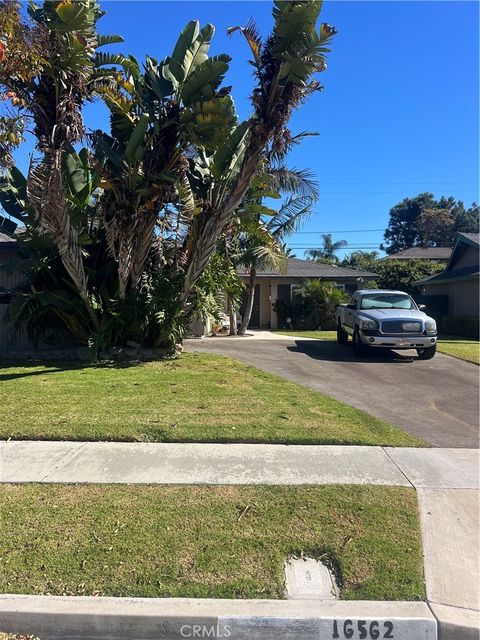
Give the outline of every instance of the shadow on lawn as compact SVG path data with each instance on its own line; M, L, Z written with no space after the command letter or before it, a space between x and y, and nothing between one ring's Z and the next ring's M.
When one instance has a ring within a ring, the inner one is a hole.
M23 369L23 371L17 371L9 373L0 372L0 382L15 379L41 375L45 375L69 371L88 369L123 369L138 365L138 362L132 361L117 362L107 361L92 363L73 361L32 360L12 360L0 358L0 370L4 371L7 369ZM25 369L33 369L30 371L25 371ZM47 367L43 368L39 370L38 367Z
M295 346L286 347L289 351L303 353L314 359L326 361L339 362L380 363L390 362L393 363L410 363L417 359L417 356L407 355L402 355L392 350L386 349L370 349L366 354L359 357L354 355L351 344L345 345L341 345L332 341L295 340Z

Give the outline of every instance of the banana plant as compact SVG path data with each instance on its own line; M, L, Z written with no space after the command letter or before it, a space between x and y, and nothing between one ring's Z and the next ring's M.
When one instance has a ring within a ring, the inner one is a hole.
M174 224L179 231L193 222L195 205L186 173L189 166L185 154L195 149L199 155L210 155L230 134L236 123L236 116L229 88L219 89L231 59L224 54L209 58L208 53L214 29L210 24L201 29L197 21L191 21L181 33L171 55L160 62L148 56L142 73L138 62L132 57L122 67L125 76L121 88L103 87L100 92L111 112L111 131L109 136L97 131L92 139L97 160L102 163L104 178L100 185L103 191L100 201L108 248L117 265L120 299L137 289L148 254L155 239L155 226L161 230ZM178 217L175 223L162 213L169 203L177 204Z
M252 21L245 27L233 27L228 30L230 34L237 32L244 34L252 54L257 84L252 93L253 114L246 124L239 125L222 152L217 152L216 157L217 170L213 177L217 180L211 200L206 201L195 222L195 242L186 262L184 282L179 302L188 310L188 302L197 281L215 251L219 238L232 221L254 177L263 158L281 151L292 138L287 126L291 113L313 93L322 87L313 75L326 69L325 57L329 50L328 46L336 30L323 22L318 30L316 26L322 5L320 0L276 0L273 7L274 27L270 36L264 43ZM226 169L225 174L219 169Z

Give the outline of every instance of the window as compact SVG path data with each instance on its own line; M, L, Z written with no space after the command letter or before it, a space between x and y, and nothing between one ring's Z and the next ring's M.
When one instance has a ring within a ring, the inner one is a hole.
M277 300L279 300L285 302L291 302L291 285L289 284L279 284L277 288Z
M405 310L417 309L416 304L410 296L403 294L385 293L387 294L375 294L370 294L362 295L360 309L407 309Z

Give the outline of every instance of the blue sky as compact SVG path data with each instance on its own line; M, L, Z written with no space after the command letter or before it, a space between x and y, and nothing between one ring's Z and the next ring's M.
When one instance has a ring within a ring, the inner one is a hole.
M324 92L314 95L294 116L291 123L292 132L318 131L320 135L307 140L290 155L289 165L313 169L320 185L321 198L311 219L288 241L298 256L303 256L303 247L320 245L320 232L335 231L334 240L345 238L349 243L346 252L362 247L372 249L381 243L390 208L404 198L429 190L437 197L452 195L468 204L478 199L479 153L479 38L478 34L479 4L474 1L325 1L321 18L338 29L328 61L328 70L319 76L325 87ZM252 16L261 33L267 35L271 27L271 3L267 1L127 1L109 0L100 4L108 12L98 25L102 33L117 33L124 36L126 43L109 48L143 58L148 53L159 59L171 53L179 32L190 18L213 23L217 28L210 54L227 52L233 59L225 84L231 85L240 118L248 117L250 109L248 97L253 82L246 43L238 34L228 38L226 28L233 25L245 25ZM85 110L86 123L90 128L108 127L106 109L97 102ZM17 154L19 164L26 167L26 153ZM346 233L364 229L377 231Z

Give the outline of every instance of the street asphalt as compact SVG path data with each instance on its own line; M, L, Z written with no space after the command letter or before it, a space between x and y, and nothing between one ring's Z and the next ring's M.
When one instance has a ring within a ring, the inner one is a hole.
M479 448L479 366L437 353L433 359L426 361L418 360L415 351L376 351L360 358L355 357L350 345L339 345L335 342L275 336L265 331L265 340L258 333L253 337L220 337L187 340L185 346L187 351L199 351L227 356L280 376L335 398L391 423L437 447L464 448Z

